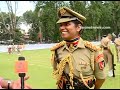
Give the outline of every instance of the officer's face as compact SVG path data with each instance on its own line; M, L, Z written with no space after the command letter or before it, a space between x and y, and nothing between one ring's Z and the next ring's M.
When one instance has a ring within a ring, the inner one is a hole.
M65 22L60 24L60 28L59 29L61 33L61 37L65 40L70 40L75 38L79 36L79 31L81 30L81 26L79 25L76 26L73 22L69 21L71 22Z

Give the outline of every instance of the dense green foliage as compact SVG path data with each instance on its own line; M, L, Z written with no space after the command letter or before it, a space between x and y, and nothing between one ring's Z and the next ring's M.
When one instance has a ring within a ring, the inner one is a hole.
M79 13L80 13L86 17L87 19L84 24L83 27L85 27L84 30L83 34L81 35L84 39L89 40L100 40L102 36L107 34L109 33L113 33L113 32L117 35L119 34L120 28L120 1L32 1L35 2L36 6L34 11L26 11L21 18L23 19L21 20L25 22L30 25L31 25L31 27L29 31L30 37L31 40L39 42L47 42L45 43L57 42L61 40L62 40L59 33L59 28L56 22L58 19L57 11L59 7L65 6L69 7ZM5 24L10 23L9 15L1 12L0 15L0 22L3 22L3 17L4 15ZM6 39L5 37L6 32L8 32L5 30L3 25L1 25L1 27L0 31L4 30L3 31L5 34L1 33L0 34L0 38L2 39ZM7 34L10 36L10 34L12 39L16 38L15 35L14 29L11 33ZM20 17L18 17L16 18L17 22L19 20L20 22ZM18 24L20 23L15 23ZM88 27L90 28L85 28Z
M85 39L90 40L100 40L101 38L104 34L113 33L113 32L117 35L119 34L120 26L120 4L119 6L120 2L118 1L63 1L65 2L57 1L37 1L36 7L33 13L32 15L31 13L30 17L26 17L23 15L25 18L29 20L29 19L34 13L34 17L30 19L33 21L31 37L32 36L34 32L35 33L41 32L43 37L41 37L42 40L46 42L57 42L60 40L61 40L59 33L59 29L57 24L56 23L57 19L58 21L57 10L57 9L61 7L62 6L67 6L79 13L80 13L86 17L87 18L86 22L85 22L83 27L94 27L92 28L88 28L90 29L84 28L84 32L81 36ZM34 28L37 27L33 25L35 24L36 22L39 28ZM32 11L29 11L25 13L29 13ZM38 20L33 20L36 19ZM94 28L97 27L99 28Z

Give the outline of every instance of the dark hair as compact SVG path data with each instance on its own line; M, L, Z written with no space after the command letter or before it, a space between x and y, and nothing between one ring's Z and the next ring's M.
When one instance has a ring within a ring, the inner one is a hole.
M76 20L72 20L71 22L72 22L76 25L74 26L78 26L78 24L81 24L82 27L82 23L80 21ZM80 34L82 34L83 30L82 28L79 33Z

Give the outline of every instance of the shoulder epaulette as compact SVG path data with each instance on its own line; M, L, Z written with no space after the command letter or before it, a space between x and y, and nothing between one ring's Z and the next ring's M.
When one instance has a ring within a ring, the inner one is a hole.
M65 45L66 42L64 41L60 41L62 42L58 43L49 50L53 51Z
M90 48L92 50L97 51L101 50L101 48L95 45L88 41L84 41L84 45L88 48Z

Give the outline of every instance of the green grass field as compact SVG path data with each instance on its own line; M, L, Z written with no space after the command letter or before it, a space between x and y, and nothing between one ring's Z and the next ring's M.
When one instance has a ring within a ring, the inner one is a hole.
M25 58L28 62L28 70L27 75L31 76L30 77L28 81L27 79L27 83L29 83L32 87L34 89L52 89L56 88L55 81L52 76L52 70L50 58L51 58L51 53L49 49L41 49L39 50L33 50L23 51L21 52L22 56L26 57ZM7 53L0 53L0 76L14 80L18 79L19 78L18 74L16 74L14 69L15 63L16 59L17 61L19 56L15 53L10 55ZM100 88L105 89L119 89L120 87L120 63L117 63L116 58L115 56L116 69L115 71L116 77L109 77L107 76L106 80L102 87ZM108 66L106 66L106 73L107 75ZM114 47L112 47L114 53L117 53L114 51Z

